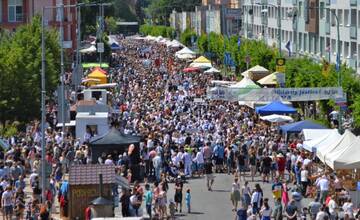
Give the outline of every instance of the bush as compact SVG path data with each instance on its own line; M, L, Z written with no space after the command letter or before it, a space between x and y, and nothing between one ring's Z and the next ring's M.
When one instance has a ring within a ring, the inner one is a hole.
M197 37L196 32L194 30L190 29L186 29L182 34L181 32L180 39L181 43L182 43L187 46L189 47L193 46L192 43L192 37L194 41L195 44Z

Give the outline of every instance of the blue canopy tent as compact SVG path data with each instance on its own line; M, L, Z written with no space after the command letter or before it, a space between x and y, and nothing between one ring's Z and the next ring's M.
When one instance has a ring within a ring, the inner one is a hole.
M299 133L304 129L325 129L327 128L321 125L308 120L303 120L305 121L301 121L280 126L280 131L281 129L282 133Z
M256 107L256 113L262 115L281 114L292 114L297 112L295 108L291 107L288 106L279 101L274 101L264 106Z
M118 50L122 49L122 47L116 43L115 42L110 45L110 46L112 50Z

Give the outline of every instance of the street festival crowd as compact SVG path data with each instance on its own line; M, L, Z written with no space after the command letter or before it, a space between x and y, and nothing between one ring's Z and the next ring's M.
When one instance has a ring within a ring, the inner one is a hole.
M129 156L126 152L121 155L104 153L96 162L103 164L113 164L117 166L117 172L133 183L131 190L124 189L120 192L114 192L119 198L121 212L124 217L142 215L142 209L153 219L175 219L175 214L181 212L191 212L191 203L201 202L191 200L191 190L186 183L195 177L204 178L204 185L210 194L220 179L216 179L216 173L226 173L234 176L230 198L236 219L308 219L317 220L360 219L359 213L342 184L342 179L334 172L319 172L321 167L312 154L303 150L301 138L295 137L286 141L273 125L261 121L252 109L235 103L206 100L202 102L195 102L196 98L203 98L214 75L202 73L184 73L180 71L187 66L186 62L175 59L174 50L158 43L124 38L120 42L124 49L113 55L110 63L109 78L119 86L113 92L112 107L119 108L120 112L112 116L113 124L126 134L138 134L144 137L144 141L140 144L141 154L140 171L143 183L133 179L133 175L129 167ZM66 201L63 195L66 182L65 176L71 164L91 164L91 152L87 142L93 134L87 132L85 142L81 143L69 133L64 135L54 127L55 123L48 121L50 126L46 130L46 159L53 167L50 179L50 189L46 191L46 202L42 204L39 178L41 149L40 144L40 126L37 121L28 125L25 132L9 139L11 148L1 154L0 181L1 207L5 219L49 219L54 211L55 201L62 207ZM264 184L272 184L272 198L265 198L262 188ZM48 106L48 119L53 118L56 122L56 107ZM174 184L176 194L168 195L169 184ZM260 177L262 181L251 188L248 183ZM309 204L304 204L302 200L308 197L313 198ZM91 219L91 213L86 209L86 219ZM31 195L25 195L25 188L30 188Z

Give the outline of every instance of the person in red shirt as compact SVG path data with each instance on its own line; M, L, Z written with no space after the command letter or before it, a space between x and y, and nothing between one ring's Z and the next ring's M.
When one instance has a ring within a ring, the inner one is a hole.
M92 204L88 204L90 205L85 209L85 220L91 220L92 214L91 210L92 206Z
M277 163L279 178L282 179L284 178L284 173L286 166L286 160L284 156L281 153L277 155Z

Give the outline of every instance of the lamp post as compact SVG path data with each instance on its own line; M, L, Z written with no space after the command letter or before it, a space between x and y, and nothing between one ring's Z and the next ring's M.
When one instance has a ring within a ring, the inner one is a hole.
M336 64L336 69L338 76L338 81L337 83L339 87L342 87L342 82L340 68L341 68L341 64L340 49L341 51L340 42L340 33L339 20L337 14L333 11L330 10L330 11L334 16L336 20L337 26L337 47ZM343 114L341 106L340 105L339 113L338 118L339 116L338 123L339 123L338 127L339 133L342 133L343 129L342 128L342 116Z

